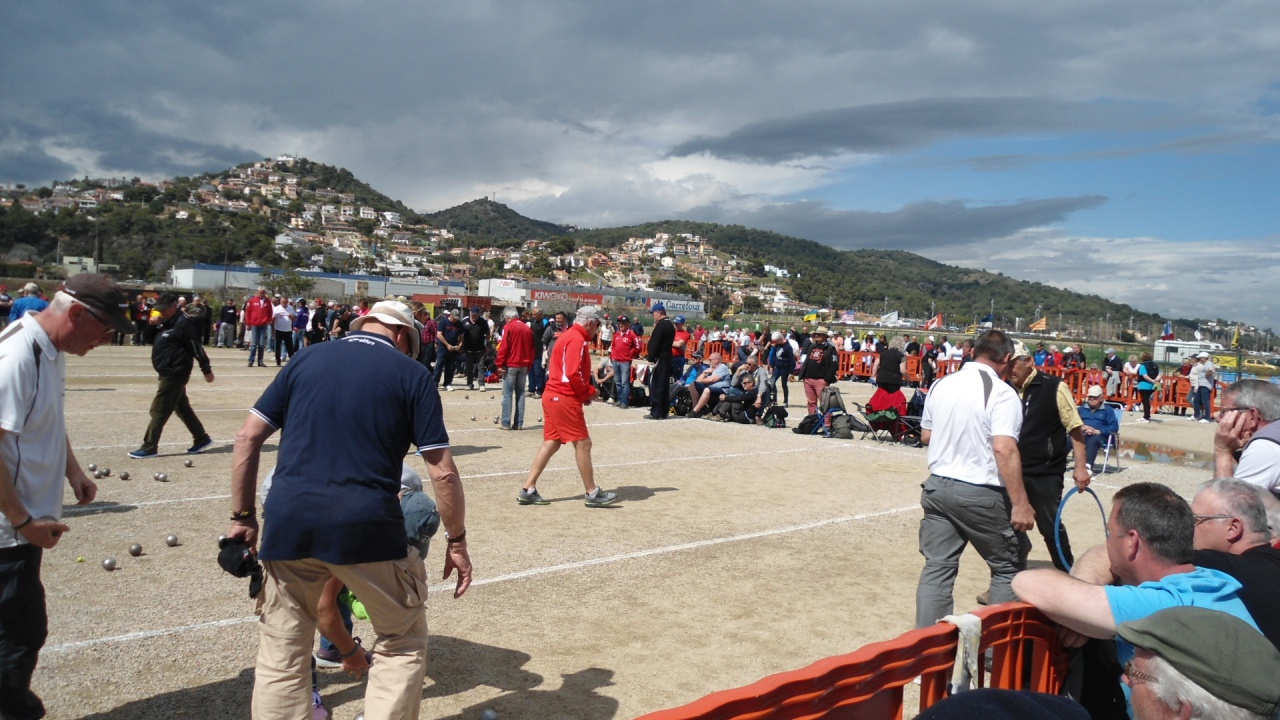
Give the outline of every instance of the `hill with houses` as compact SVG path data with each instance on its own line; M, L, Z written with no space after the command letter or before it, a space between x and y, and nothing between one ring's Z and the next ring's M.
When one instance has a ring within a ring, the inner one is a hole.
M235 263L277 268L398 275L440 276L470 280L501 277L576 285L648 288L688 293L706 301L712 311L797 314L818 307L856 310L873 318L896 310L902 317L922 319L942 312L950 323L965 325L992 313L1005 325L1025 324L1045 315L1056 329L1093 333L1109 315L1115 336L1126 326L1144 335L1164 321L1156 315L1101 298L976 270L947 266L908 252L877 250L842 251L811 241L743 227L685 221L665 221L627 227L588 230L526 218L503 204L482 198L434 213L420 213L370 187L346 170L289 155L244 164L221 172L149 183L137 178L81 179L33 189L18 186L0 190L0 249L8 276L55 273L64 261L146 281L162 278L171 266L186 263Z

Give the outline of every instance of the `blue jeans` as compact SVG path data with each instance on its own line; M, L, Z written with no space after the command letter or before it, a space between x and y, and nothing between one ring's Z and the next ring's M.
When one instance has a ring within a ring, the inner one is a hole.
M1109 435L1105 433L1094 435L1085 435L1086 457L1087 463L1091 466L1093 465L1099 452L1106 444L1107 439Z
M270 325L249 326L250 339L249 358L249 365L258 364L263 364L268 340L273 334Z
M773 368L770 386L770 402L776 404L778 395L777 392L779 382L781 381L784 405L789 405L788 373L785 368L778 367Z
M631 362L610 361L615 375L614 380L616 392L616 399L622 407L629 407L629 399L631 383L630 376Z
M45 713L43 703L29 688L37 663L38 655L47 637L47 615L44 589L39 576L43 549L28 543L14 547L0 549L0 648L4 649L0 657L0 717L22 719L43 717Z
M537 394L542 393L545 386L546 377L542 359L539 353L534 361L530 374L530 392Z
M1210 396L1210 388L1206 387L1196 387L1194 398L1192 403L1195 419L1212 419L1212 412Z
M525 394L529 373L529 367L510 367L505 370L503 377L503 391L501 413L501 426L505 428L520 429L523 425L526 399ZM512 416L513 404L515 412L514 419Z

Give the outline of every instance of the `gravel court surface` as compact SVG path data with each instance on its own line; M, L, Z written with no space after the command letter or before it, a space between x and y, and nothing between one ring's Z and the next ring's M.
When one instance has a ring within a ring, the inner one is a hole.
M432 652L423 717L477 717L489 707L506 717L630 717L895 636L911 627L920 559L916 551L919 484L926 473L924 451L860 441L836 441L700 420L646 421L641 411L596 405L588 409L598 482L624 498L616 509L586 509L570 448L560 451L538 485L551 506L519 507L513 500L540 440L540 402L529 398L524 432L505 432L493 425L501 393L458 390L441 396L468 497L468 530L478 583L456 602L439 578L440 551L430 555ZM231 439L275 367L246 369L244 352L210 349L217 381L211 386L196 377L188 388L194 408L218 444L183 467L190 436L177 418L169 421L160 458L137 462L124 456L140 442L155 381L143 348L101 348L87 358L68 358L68 427L81 462L110 466L95 505L67 512L73 530L44 559L52 630L35 679L52 717L247 717L256 635L245 583L216 568L214 542L227 526ZM1101 496L1135 480L1161 480L1189 496L1204 471L1127 462L1124 471L1098 480ZM336 718L351 718L361 709L362 684L322 671L322 691ZM1092 502L1072 500L1066 518L1079 548L1101 540L1102 525ZM971 550L963 561L956 593L961 610L987 585L986 567ZM1188 423L1175 429L1199 443L1212 429ZM870 387L842 382L847 400L866 400ZM110 554L123 568L108 574L98 564ZM1037 537L1032 562L1048 563ZM131 542L145 546L142 558L128 557ZM168 533L179 534L181 546L165 547ZM357 634L372 639L368 624L357 623ZM152 481L153 472L167 472L169 483ZM264 473L276 446L270 441Z

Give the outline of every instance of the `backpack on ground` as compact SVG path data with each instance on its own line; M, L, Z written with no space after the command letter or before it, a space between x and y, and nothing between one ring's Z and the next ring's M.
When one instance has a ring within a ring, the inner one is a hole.
M830 421L831 433L831 437L841 439L853 440L853 416L846 413L834 413Z
M688 389L684 386L678 386L673 390L672 399L672 410L676 416L688 416L692 409L694 403L691 395Z
M633 407L641 407L649 405L648 393L645 387L634 384L631 388L629 398L629 405Z
M821 413L825 414L834 410L838 410L843 413L848 413L844 403L839 389L829 385L822 390L820 396L818 410Z
M924 406L926 397L925 393L918 390L913 393L912 397L908 402L906 408L906 415L919 418L923 415Z
M772 428L786 428L786 419L788 415L787 409L781 406L774 405L765 410L762 416L762 423L765 427Z
M821 433L824 428L823 415L819 413L814 413L805 416L793 430L795 434L809 435Z

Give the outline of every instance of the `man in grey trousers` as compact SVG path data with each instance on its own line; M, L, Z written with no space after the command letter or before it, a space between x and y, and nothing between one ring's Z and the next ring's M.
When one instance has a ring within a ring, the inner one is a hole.
M974 361L936 382L928 394L922 419L922 441L927 445L930 475L922 487L921 503L924 513L919 532L919 549L925 560L917 590L917 627L925 627L954 612L953 588L961 555L970 542L991 568L989 595L991 604L1017 600L1010 585L1015 574L1024 569L1029 543L1025 533L1033 528L1035 515L1024 488L1017 442L1024 417L1017 392L1006 382L1013 359L1014 343L1003 331L993 329L980 335L974 351Z

